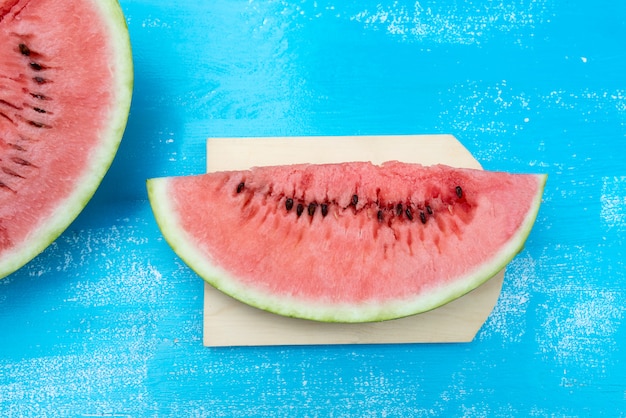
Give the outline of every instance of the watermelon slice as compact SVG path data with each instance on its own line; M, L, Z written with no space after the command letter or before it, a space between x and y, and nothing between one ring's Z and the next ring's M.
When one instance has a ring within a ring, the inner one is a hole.
M109 167L116 152L125 128L132 94L133 76L132 59L128 32L121 9L115 0L0 0L0 279L18 269L42 251L66 229L90 199Z
M393 319L430 310L466 294L496 274L521 250L536 218L546 179L545 175L517 174L392 162L376 165L364 162L338 164L273 166L192 176L148 179L149 198L158 224L165 238L177 254L208 283L247 304L282 315L328 322L366 322Z

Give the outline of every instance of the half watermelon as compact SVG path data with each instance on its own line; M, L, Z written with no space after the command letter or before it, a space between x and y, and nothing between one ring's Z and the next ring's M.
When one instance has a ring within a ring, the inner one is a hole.
M247 304L286 316L333 322L366 322L393 319L430 310L466 294L496 274L521 250L537 216L546 179L545 175L518 174L390 162L379 165L362 162L332 164L259 167L250 170L221 172L195 176L148 179L149 198L157 221L165 238L179 256L204 279L218 289Z
M122 12L116 0L0 0L0 278L12 273L37 255L62 233L81 211L95 191L112 162L125 128L131 100L133 81L132 58L128 32Z

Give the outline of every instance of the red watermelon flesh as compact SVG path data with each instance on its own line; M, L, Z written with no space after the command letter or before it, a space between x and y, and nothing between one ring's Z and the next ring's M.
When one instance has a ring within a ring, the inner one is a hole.
M152 179L148 184L150 199L161 230L176 252L202 277L217 288L248 304L284 315L325 321L356 322L385 320L431 310L472 290L501 270L521 249L537 215L545 180L544 175L527 175L454 168L441 165L428 167L391 161L380 166L356 162L339 164L260 167L245 171L221 172L195 176Z
M79 213L93 194L113 159L124 130L129 110L133 81L132 60L128 33L123 15L116 0L0 0L0 278L14 271L39 253L63 231Z

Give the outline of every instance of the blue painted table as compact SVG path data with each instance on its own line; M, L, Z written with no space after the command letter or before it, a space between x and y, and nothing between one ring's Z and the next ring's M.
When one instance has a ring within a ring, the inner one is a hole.
M616 1L497 0L447 1L209 1L122 0L134 49L136 76L134 100L123 144L102 186L80 217L51 247L23 269L0 282L0 415L5 416L486 416L626 416L626 290L624 237L626 218L626 5ZM202 345L202 281L180 262L160 236L146 199L144 180L152 176L200 173L205 169L205 139L210 136L264 136L452 133L490 170L548 172L545 200L525 250L509 265L499 303L472 344L207 348Z

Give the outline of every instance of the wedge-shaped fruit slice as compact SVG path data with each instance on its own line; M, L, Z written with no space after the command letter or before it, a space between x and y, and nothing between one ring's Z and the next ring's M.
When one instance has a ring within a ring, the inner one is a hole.
M82 210L95 191L113 160L124 131L129 111L133 81L132 59L128 33L122 12L116 0L0 0L0 278L7 276L35 257L60 235Z
M260 167L245 171L219 172L195 176L148 179L149 198L161 231L176 253L205 280L225 293L250 305L282 315L330 322L362 322L388 320L430 310L459 297L477 287L501 270L522 248L538 214L546 175L518 174L390 162L378 166L363 162L337 164Z

